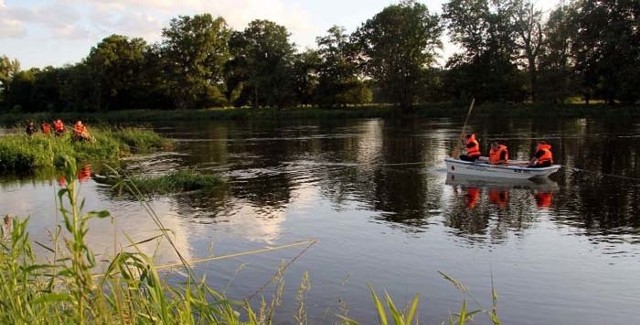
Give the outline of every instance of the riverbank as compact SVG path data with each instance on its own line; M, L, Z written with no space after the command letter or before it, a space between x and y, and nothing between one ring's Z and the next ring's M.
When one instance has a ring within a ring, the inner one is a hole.
M16 133L3 136L0 142L0 173L32 174L42 170L49 170L61 167L65 156L77 162L94 164L117 163L119 158L136 153L142 153L160 149L171 144L152 130L139 128L121 128L117 129L91 128L91 135L94 141L80 141L74 140L69 131L61 136L48 135L37 133L31 136Z
M416 106L414 110L407 114L402 114L397 108L390 105L368 105L339 108L300 107L283 109L269 108L254 109L250 108L217 108L193 110L125 110L102 112L67 112L53 113L49 112L31 113L5 113L0 115L0 124L7 126L21 126L27 121L49 121L55 118L66 120L81 119L92 124L116 123L124 125L131 125L156 121L179 120L251 120L320 119L369 118L375 117L386 118L403 117L401 118L422 117L444 118L449 117L457 118L466 115L469 103L437 103ZM565 104L561 105L494 103L475 104L474 114L490 116L521 117L572 117L576 118L589 117L608 118L613 117L617 118L640 117L640 106L610 106L602 104Z

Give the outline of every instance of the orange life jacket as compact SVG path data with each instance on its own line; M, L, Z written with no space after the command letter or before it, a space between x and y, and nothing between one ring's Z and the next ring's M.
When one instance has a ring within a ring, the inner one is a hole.
M506 163L509 160L507 146L503 145L499 145L497 149L494 150L493 147L490 151L489 156L489 162L492 164L497 164L501 160L500 158L502 154L502 152L505 152L505 158L504 162Z
M543 155L539 158L538 159L536 165L540 165L548 161L549 163L553 163L553 156L550 150L551 150L551 145L547 144L539 144L537 147L537 151L542 151Z
M468 138L466 142L467 148L467 155L472 157L479 156L481 155L480 151L480 147L478 142L475 137L475 134L471 134L469 138ZM469 144L473 144L473 146L469 147Z
M64 130L64 125L62 121L58 119L59 120L54 121L53 124L54 128L56 132L63 132Z
M41 130L43 133L44 134L49 134L51 130L51 125L48 123L43 123L41 126Z

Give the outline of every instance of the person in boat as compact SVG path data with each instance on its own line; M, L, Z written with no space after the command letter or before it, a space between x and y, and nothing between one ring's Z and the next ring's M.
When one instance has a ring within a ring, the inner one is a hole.
M61 119L57 119L53 121L53 123L54 131L56 136L62 136L64 133L65 129L64 124Z
M29 121L26 127L26 130L25 130L28 136L31 136L37 132L37 130L35 126L33 121Z
M534 156L530 159L529 167L539 168L542 167L550 167L553 163L553 156L551 150L551 145L546 142L546 141L542 140L538 142Z
M82 121L78 120L75 124L73 130L73 137L75 140L90 141L92 140L87 128L82 122Z
M459 159L465 161L477 161L481 156L479 143L476 138L474 133L466 135L465 140L466 154L460 155Z
M509 159L507 146L498 142L499 141L494 141L491 145L490 151L489 154L489 162L492 164L508 164L508 159Z

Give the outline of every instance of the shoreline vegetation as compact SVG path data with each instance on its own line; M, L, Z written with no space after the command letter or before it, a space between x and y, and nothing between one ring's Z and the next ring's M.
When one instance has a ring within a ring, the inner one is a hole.
M161 220L144 200L139 200L162 233L159 237L132 243L127 251L122 247L111 256L100 256L99 261L87 243L90 219L111 219L109 211L83 211L84 201L80 196L77 164L73 158L65 156L61 158L64 165L63 171L68 182L60 186L56 197L62 225L50 234L50 243L35 242L46 250L49 258L44 262L36 257L27 230L28 220L5 216L0 232L0 291L6 299L0 306L0 322L4 324L95 324L125 324L152 323L177 324L272 324L282 301L283 273L288 268L284 263L269 282L275 289L271 296L252 302L251 297L243 300L232 300L208 284L205 278L197 278L193 270L197 264L185 260L172 242L170 231L164 227ZM415 295L405 307L398 307L389 294L380 297L371 285L372 302L371 315L377 315L380 324L410 324L419 320L419 296ZM493 325L502 324L497 315L497 294L492 290L493 302L491 308L468 309L466 300L470 297L464 285L449 275L439 272L443 278L453 284L462 295L460 310L448 318L448 324L465 324L478 315L485 315ZM170 273L163 265L154 265L153 256L145 255L137 245L154 240L167 240L181 261L169 269L178 271L186 279L176 282L169 281ZM305 300L311 284L308 273L304 272L296 295L297 309L290 317L300 324L308 323ZM333 321L345 324L360 324L338 308ZM301 254L314 244L316 240L310 240Z
M392 105L356 105L338 108L301 107L283 108L217 108L182 110L178 109L170 110L159 110L142 109L120 110L104 112L67 112L13 113L9 112L0 114L0 123L8 127L21 127L28 121L49 121L56 117L66 120L79 117L83 120L93 124L100 123L117 123L127 125L137 125L157 121L173 121L180 120L184 121L201 120L251 120L316 119L367 118L457 118L466 115L468 103L439 103L427 105L417 105L411 113L402 113ZM487 103L478 105L475 112L476 116L494 116L498 114L502 116L527 118L550 117L585 118L585 117L602 118L618 117L622 118L633 117L640 117L640 105L625 105L613 106L602 103L586 105L582 103L555 105L502 103L503 104Z
M115 171L106 175L96 175L92 178L98 183L111 186L112 190L117 193L127 193L135 196L139 194L146 195L166 195L176 193L203 190L211 190L224 185L225 183L221 178L213 174L204 174L195 170L185 169L162 175L153 176L125 175Z
M128 127L124 128L103 128L97 127L90 130L93 141L80 141L74 140L69 129L61 136L56 136L52 134L46 135L39 132L29 137L23 130L19 133L8 134L0 138L0 174L14 174L25 175L36 174L61 168L64 163L64 157L69 157L76 162L86 164L117 164L120 158L134 154L154 151L169 147L171 143L150 129Z

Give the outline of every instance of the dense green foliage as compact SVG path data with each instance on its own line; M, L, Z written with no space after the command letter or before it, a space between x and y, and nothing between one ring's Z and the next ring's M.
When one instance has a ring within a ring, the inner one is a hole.
M608 104L635 104L640 97L640 2L631 0L615 1L577 0L565 2L548 13L541 12L532 0L450 0L444 4L442 16L435 15L423 4L413 0L402 0L383 9L350 34L341 27L335 26L317 39L317 47L298 54L285 27L266 20L253 20L243 31L235 31L228 27L224 19L206 14L175 17L163 31L161 41L150 45L140 38L111 35L92 48L87 58L72 66L36 68L21 71L18 60L0 56L0 112L6 113L79 111L92 112L132 109L194 109L214 107L272 107L319 106L328 108L371 103L392 104L405 113L422 104L445 101L468 103L472 97L480 102L517 103L526 101L559 104L578 98L586 102L603 101ZM444 68L435 67L436 50L440 47L443 32L459 49L449 57Z
M417 100L417 95L422 91L425 84L427 68L435 63L435 49L441 47L440 36L442 28L436 15L431 15L426 6L415 1L404 1L397 5L391 5L366 22L355 34L356 41L364 58L364 64L365 72L376 81L390 102L397 103L403 111L408 111Z
M32 136L24 134L3 136L0 142L0 172L32 173L39 169L52 169L59 166L64 162L63 157L71 157L78 161L90 163L116 163L118 158L137 152L145 152L162 148L164 140L156 133L150 130L127 128L117 130L103 129L91 129L91 134L95 141L79 141L73 140L70 131L60 137L38 133Z

